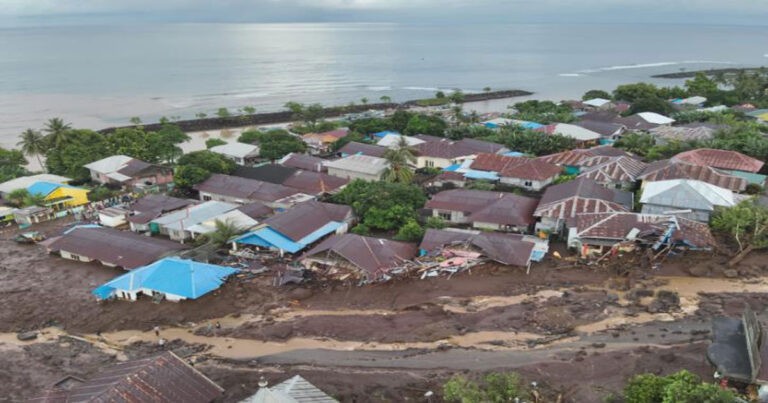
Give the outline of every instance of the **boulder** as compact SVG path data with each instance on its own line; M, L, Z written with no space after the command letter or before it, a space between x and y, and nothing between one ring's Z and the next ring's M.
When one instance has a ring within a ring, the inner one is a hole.
M17 339L21 341L28 341L36 339L38 336L38 332L36 331L29 331L25 332L21 332L17 334Z

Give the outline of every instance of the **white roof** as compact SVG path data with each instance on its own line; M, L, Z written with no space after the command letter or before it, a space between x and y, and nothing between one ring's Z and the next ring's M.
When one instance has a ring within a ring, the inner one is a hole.
M413 146L425 143L425 141L417 138L395 134L386 134L382 139L377 142L377 145L386 147L390 148L397 147L400 141L400 137L404 138L409 146Z
M681 103L684 104L693 105L697 105L705 103L708 99L706 97L698 96L691 96L693 97L686 98L681 100Z
M590 141L599 139L601 136L600 134L591 130L576 125L561 123L556 124L553 132L564 136L573 138L579 141Z
M84 167L92 171L102 174L108 174L113 173L119 170L124 167L127 163L134 159L128 156L122 155L115 155L84 165ZM119 180L121 179L113 178Z
M169 213L151 221L152 222L170 229L177 230L187 230L192 227L228 211L236 209L238 205L230 203L215 201L208 201L201 204L192 206Z
M297 375L273 387L261 387L256 394L240 402L242 403L321 403L336 403L337 401L299 375Z
M24 189L37 182L50 182L62 184L66 184L73 179L51 174L37 174L13 179L0 184L0 193L9 193L18 189Z
M250 144L235 142L225 144L213 147L209 149L212 152L232 157L238 158L259 157L259 146Z
M657 124L661 125L668 124L675 122L675 120L660 114L653 112L643 112L636 114L640 117L649 123Z
M740 199L736 197L732 191L704 182L695 180L679 179L653 182L646 182L644 185L641 198L639 203L646 204L646 203L685 209L713 210L715 206L731 207L738 203Z
M354 172L358 172L373 175L381 174L385 170L388 168L389 164L386 159L363 155L352 155L333 161L326 164L327 168L332 168Z
M594 98L592 99L586 100L582 102L583 104L596 107L601 107L611 102L611 100L600 98Z
M216 220L231 223L240 229L247 230L256 226L260 223L239 210L232 210L211 218L201 223L188 228L186 229L190 232L198 234L205 234L216 231Z

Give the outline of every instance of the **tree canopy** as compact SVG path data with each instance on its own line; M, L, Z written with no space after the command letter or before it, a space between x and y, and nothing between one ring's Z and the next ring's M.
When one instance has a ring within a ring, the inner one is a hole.
M174 175L174 181L177 186L185 191L189 191L193 186L206 180L214 173L229 174L235 170L236 165L232 160L207 150L190 152L184 155L178 160Z
M437 116L419 114L411 117L403 131L403 134L410 135L424 134L434 136L443 137L448 126L446 122L441 117Z
M711 383L705 383L696 375L686 370L683 370L667 376L660 376L653 374L641 374L631 378L624 390L624 402L629 403L733 403L736 397L732 392L724 390Z
M21 151L15 150L10 150L0 147L0 182L4 182L14 178L26 175L28 173L24 166L28 163Z
M516 110L515 118L522 120L536 122L542 124L548 124L557 122L564 123L572 122L576 120L572 110L568 105L560 105L550 101L531 100L514 104L514 110Z
M473 403L478 402L499 403L514 402L516 398L526 402L530 394L525 385L522 379L518 374L514 373L492 373L488 374L479 381L472 380L460 375L455 375L447 382L443 386L443 397L446 401L450 402Z
M411 184L380 182L368 182L360 180L354 180L339 193L333 196L331 200L336 203L350 205L367 228L382 230L391 230L400 228L412 220L417 218L417 210L423 207L427 199L421 188Z
M582 97L582 100L588 100L597 98L608 99L608 100L612 99L612 95L606 91L602 90L598 90L594 89L596 90L590 90L584 93Z

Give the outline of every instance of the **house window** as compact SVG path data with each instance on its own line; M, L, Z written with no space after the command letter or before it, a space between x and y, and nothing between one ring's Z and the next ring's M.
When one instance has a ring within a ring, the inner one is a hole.
M426 167L433 168L435 165L434 161L430 160L426 160L425 165Z
M523 186L530 187L534 184L533 183L532 181L525 181Z
M450 212L441 212L437 215L442 219L450 222L452 215Z
M209 195L203 195L202 199L204 200L202 201L208 201L212 200L212 197Z

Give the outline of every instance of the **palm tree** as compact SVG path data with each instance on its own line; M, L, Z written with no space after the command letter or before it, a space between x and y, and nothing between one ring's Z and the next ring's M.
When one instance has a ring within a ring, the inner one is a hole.
M383 175L383 179L388 182L410 183L414 175L410 165L416 162L416 158L414 154L414 150L409 145L404 136L401 136L397 146L386 151L383 156L389 163L389 167Z
M47 121L43 130L46 134L46 137L51 147L52 146L59 147L67 140L69 130L71 130L71 124L65 122L60 118L52 118Z
M234 237L244 232L244 230L238 226L230 219L224 221L216 219L214 223L216 228L215 231L209 234L210 242L220 247L225 245Z
M41 169L45 170L41 157L47 150L47 143L45 137L38 131L31 129L26 129L20 136L20 140L17 144L21 149L22 152L28 156L35 156L40 164Z
M461 105L459 104L455 104L451 109L455 122L457 126L461 125L462 122L463 124L464 116L463 109Z
M392 102L392 98L390 96L384 95L379 98L381 102L386 103L390 103Z

